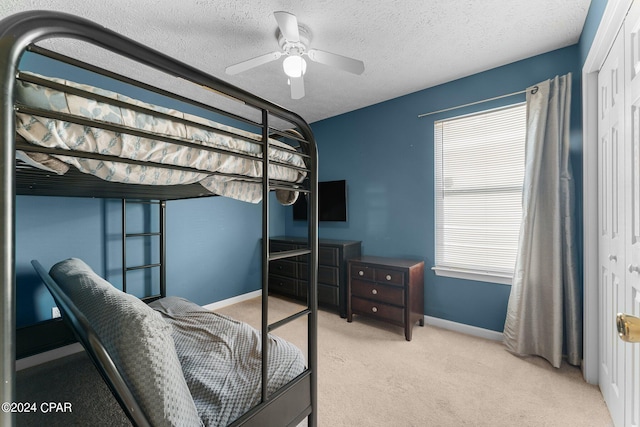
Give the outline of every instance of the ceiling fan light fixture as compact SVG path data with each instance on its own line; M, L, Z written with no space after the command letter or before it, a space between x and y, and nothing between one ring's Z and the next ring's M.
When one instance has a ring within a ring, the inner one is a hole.
M364 62L337 54L316 49L310 49L311 33L307 27L299 24L295 15L282 11L275 11L274 16L277 22L278 28L275 35L277 39L280 50L258 56L226 68L226 73L233 75L276 60L284 56L283 69L288 78L288 83L291 88L291 99L300 99L305 96L304 83L304 75L306 71L307 64L303 56L307 56L311 61L359 75L364 72Z
M300 77L305 74L307 65L305 60L299 55L290 55L284 59L283 63L283 67L285 74L290 77L295 78Z

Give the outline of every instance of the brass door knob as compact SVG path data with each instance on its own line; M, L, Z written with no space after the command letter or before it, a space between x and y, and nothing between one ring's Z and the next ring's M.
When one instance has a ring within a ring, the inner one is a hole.
M616 323L619 336L623 341L630 342L640 342L640 318L633 316L627 314L619 313L616 318Z

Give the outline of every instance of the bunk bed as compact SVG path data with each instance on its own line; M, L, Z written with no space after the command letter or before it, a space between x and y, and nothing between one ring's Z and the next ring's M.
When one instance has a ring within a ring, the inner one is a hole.
M96 197L163 201L219 195L262 204L262 325L258 333L259 341L260 377L257 404L241 409L242 415L225 421L237 426L295 425L307 418L310 427L317 424L317 152L310 126L296 114L85 19L59 12L29 11L0 20L0 112L1 128L0 172L2 225L0 315L2 374L1 401L13 403L15 394L15 194ZM189 357L188 338L179 336L181 317L209 319L202 324L223 322L192 303L164 295L162 286L160 298L148 305L113 288L80 260L65 260L46 271L37 261L33 263L80 341L134 425L184 424L185 419L192 420L186 425L213 422L215 415L202 417L203 400L190 387L173 387L142 396L120 358L101 329L114 327L103 324L93 304L84 302L92 292L114 298L137 313L143 331L147 324L163 340L150 348L169 347L171 364ZM35 43L52 38L77 39L164 73L166 78L189 82L206 93L221 94L227 102L224 107L131 78L42 47ZM118 94L61 79L27 73L18 69L21 56L28 50L207 111L204 118L149 104ZM297 256L309 256L309 296L306 309L272 324L268 323L268 261ZM309 199L308 247L294 251L272 252L269 247L269 191L275 191L279 202L290 205L301 194ZM301 366L297 352L269 334L278 327L300 318L308 319L307 359ZM188 413L197 402L199 420L191 419L192 413L158 421L157 414L176 402L187 402L178 406ZM275 360L273 346L287 347L286 363ZM11 412L1 412L0 425L13 426L16 420ZM198 366L185 381L199 381L206 367ZM273 374L282 364L293 367L282 375ZM183 384L185 379L166 379ZM161 400L152 398L167 391ZM171 324L169 338L164 327ZM237 112L228 105L241 105ZM180 369L187 375L184 363Z

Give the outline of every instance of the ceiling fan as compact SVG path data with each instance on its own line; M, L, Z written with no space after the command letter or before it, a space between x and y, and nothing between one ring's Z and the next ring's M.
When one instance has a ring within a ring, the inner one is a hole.
M334 67L355 74L362 74L364 70L364 65L362 61L336 54L316 49L309 49L311 35L308 29L298 24L296 16L288 12L278 11L273 13L278 25L277 38L281 50L268 53L230 66L225 69L227 74L233 75L276 60L284 56L283 67L285 73L288 77L291 90L291 99L301 99L305 94L303 77L306 71L307 64L303 56L307 57L312 61Z

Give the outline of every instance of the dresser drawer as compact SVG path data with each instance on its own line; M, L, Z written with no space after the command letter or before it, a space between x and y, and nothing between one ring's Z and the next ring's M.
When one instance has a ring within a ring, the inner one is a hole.
M277 292L287 294L293 296L297 296L297 280L292 278L270 275L269 278L269 289Z
M283 242L271 242L270 245L270 251L273 252L279 252L293 250L297 249L298 247L296 244Z
M329 285L338 286L340 281L339 279L340 275L340 271L338 267L319 266L318 271L318 282Z
M339 289L338 287L323 285L325 284L318 283L318 302L321 304L337 305L339 302ZM308 283L305 281L299 281L299 296L306 298L308 294Z
M306 249L306 245L294 244L296 243L278 242L270 242L270 251L273 252L291 251L292 250ZM293 258L289 258L290 260L294 260L303 262L307 262L308 259L308 255L300 255Z
M339 248L328 247L324 247L320 246L318 249L318 262L320 265L335 266L335 267L339 266L340 258Z
M352 264L350 268L350 277L363 279L367 279L374 280L375 276L375 269L364 265L356 264Z
M335 286L339 286L340 280L340 269L337 267L332 267L321 265L318 268L318 283ZM308 279L308 264L299 264L299 271L297 277L304 280Z
M375 280L380 282L396 284L397 285L404 285L404 273L401 271L384 269L382 268L375 268Z
M295 278L297 274L297 263L287 260L276 260L270 262L269 267L269 273L278 275L282 276L286 276Z
M362 280L352 279L351 284L351 290L352 294L357 296L400 306L404 306L404 288L385 285L373 282L361 281Z
M404 314L405 312L403 308L389 305L353 296L351 297L352 311L365 315L401 324L404 322Z

